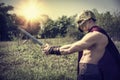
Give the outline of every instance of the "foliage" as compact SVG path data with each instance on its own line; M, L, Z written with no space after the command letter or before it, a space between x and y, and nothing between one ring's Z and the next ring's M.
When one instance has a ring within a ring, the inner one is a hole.
M15 8L11 7L13 6L7 6L3 3L0 3L0 41L11 40L17 39L21 33L17 30L16 30L14 26L17 25L24 26L21 28L23 28L27 31L33 35L39 35L39 38L48 38L65 37L67 36L79 39L83 36L82 33L78 32L77 27L76 29L77 24L76 23L76 19L77 15L74 15L69 17L64 15L60 17L56 20L52 20L51 18L47 17L46 16L46 21L42 26L43 29L41 29L40 21L34 22L35 21L31 21L27 22L24 17L20 16L15 15L17 14L13 14L7 13ZM120 22L120 12L118 11L117 11L112 14L108 11L107 11L104 13L99 13L96 9L91 10L95 13L97 20L97 24L106 30L111 37L112 39L116 40L120 40Z
M58 20L54 21L50 19L48 19L44 25L44 30L42 34L42 37L47 37L51 38L52 37L53 38L58 36L65 37L66 35L70 30L71 27L72 29L75 28L74 20L72 20L76 17L69 17L69 18L66 16L61 16L63 17L59 17Z
M54 37L58 34L56 32L57 30L54 25L54 21L51 19L47 19L46 23L44 25L44 30L42 32L41 37L43 38L47 38L45 37L49 38ZM55 29L56 29L56 30L55 31Z
M5 14L9 13L7 12L13 10L13 6L9 5L7 6L6 7L4 3L0 3L0 12L1 12Z
M5 41L12 40L16 39L20 37L22 38L22 37L18 35L22 35L21 34L17 29L18 26L23 28L27 31L31 33L33 35L37 35L40 30L40 22L35 22L37 21L32 22L34 21L27 23L27 22L24 17L18 16L19 15L8 13L14 9L14 7L10 5L5 5L4 3L0 3L0 41Z
M112 14L108 11L104 13L100 13L95 9L93 9L93 11L95 14L97 18L97 24L99 25L106 30L111 37L112 38L115 40L120 40L120 35L119 37L120 33L120 31L119 33L120 29L120 13L119 15L120 12L118 11L114 12L114 14Z
M76 38L81 38L82 34L77 30L76 25L77 27L75 20L76 22L76 16L78 15L73 15L75 16L69 16L71 17L64 16L60 17L55 21L51 20L53 19L48 19L44 25L43 28L44 26L44 31L43 29L41 36L42 34L42 38L48 38L63 37L67 37L65 36Z
M0 39L1 41L6 40L10 40L10 38L8 37L10 29L11 29L9 23L10 16L11 16L8 12L14 9L13 8L13 7L9 5L7 7L4 3L0 3Z
M53 38L58 36L62 37L69 36L75 38L73 37L80 38L82 37L82 34L79 32L78 31L76 27L77 26L75 20L77 16L78 15L75 15L70 17L64 16L60 17L55 21L51 20L50 18L51 21L46 22L47 26L46 25L44 26L45 28L42 34L43 35L47 37L47 38L51 38L51 37ZM120 36L119 38L120 32L119 32L120 30L120 16L119 12L120 13L119 11L114 13L115 14L112 14L108 11L104 13L100 13L95 9L91 10L95 13L97 20L97 24L106 30L111 37L112 38L115 40L120 40ZM44 38L43 36L42 38Z

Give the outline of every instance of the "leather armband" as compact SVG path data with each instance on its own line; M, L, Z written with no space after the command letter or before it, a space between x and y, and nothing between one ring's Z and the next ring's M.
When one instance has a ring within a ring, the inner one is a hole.
M59 49L60 49L60 46L52 46L51 48L50 46L49 52L48 50L49 54L51 54L61 55L61 53Z

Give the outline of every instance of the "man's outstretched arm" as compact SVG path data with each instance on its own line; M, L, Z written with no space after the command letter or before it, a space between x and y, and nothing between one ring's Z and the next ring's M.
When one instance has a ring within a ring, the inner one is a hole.
M87 49L91 46L97 43L97 41L103 38L103 35L101 33L97 32L93 32L86 34L81 40L74 43L69 46L69 48L65 49L60 47L60 51L62 55L69 54L80 51L84 51L82 50Z
M86 34L82 39L82 40L76 42L69 45L67 45L60 47L49 47L49 46L45 48L44 49L45 53L48 54L54 54L54 53L58 55L63 55L70 54L76 52L81 51L85 49L87 49L91 46L97 43L97 41L103 39L103 37L101 33L97 32L93 32Z

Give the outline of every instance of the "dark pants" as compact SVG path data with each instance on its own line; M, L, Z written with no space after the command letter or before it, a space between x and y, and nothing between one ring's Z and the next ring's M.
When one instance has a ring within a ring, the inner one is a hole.
M78 76L77 80L101 80L101 76L98 68L97 65L93 64L80 63L79 65L80 65L79 75Z

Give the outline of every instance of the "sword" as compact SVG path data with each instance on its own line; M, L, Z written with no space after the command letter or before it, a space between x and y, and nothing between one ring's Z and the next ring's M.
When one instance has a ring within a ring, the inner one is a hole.
M32 42L38 43L41 47L43 44L44 43L38 40L33 36L25 30L19 27L18 28L19 30L31 39L34 41Z

